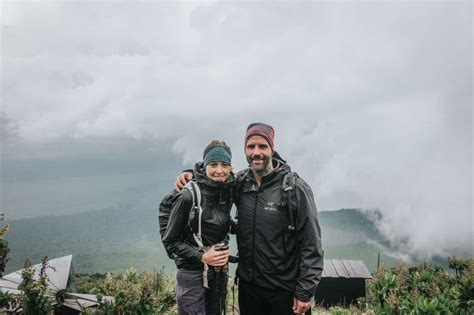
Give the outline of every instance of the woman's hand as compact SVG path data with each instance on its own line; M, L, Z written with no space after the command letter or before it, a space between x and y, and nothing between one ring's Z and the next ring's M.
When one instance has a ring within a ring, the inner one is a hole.
M212 266L222 266L226 264L227 264L229 256L229 250L226 250L216 251L213 245L208 251L203 254L201 261L206 264Z

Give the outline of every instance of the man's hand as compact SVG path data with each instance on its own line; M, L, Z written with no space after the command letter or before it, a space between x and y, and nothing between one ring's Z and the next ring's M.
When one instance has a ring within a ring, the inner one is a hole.
M179 174L175 183L175 190L177 191L181 191L186 184L192 179L192 173L188 172L183 172Z
M311 301L307 302L304 302L300 301L296 298L294 298L293 309L294 313L297 314L303 314L311 308Z
M202 262L207 264L211 266L222 266L226 264L227 264L229 256L229 250L226 250L216 251L213 245L208 251L204 253L201 259Z

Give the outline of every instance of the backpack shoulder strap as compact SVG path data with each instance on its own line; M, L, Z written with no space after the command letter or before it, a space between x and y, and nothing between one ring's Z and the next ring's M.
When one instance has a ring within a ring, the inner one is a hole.
M192 193L193 203L188 220L188 225L192 232L193 232L193 236L196 242L199 247L199 249L203 249L205 247L202 241L202 214L203 210L201 205L202 201L202 195L198 184L194 181L190 181L184 186ZM192 222L197 214L198 218L198 229L197 233L192 230L191 224L191 220Z
M191 192L193 201L193 208L201 205L201 192L199 186L195 181L192 180L186 184L184 188L188 189Z
M235 176L235 185L233 189L232 198L233 198L233 202L236 203L239 201L240 195L242 193L243 187L245 183L246 177L248 173L251 169L249 168L243 170L236 173ZM238 216L238 212L236 212L236 219Z
M198 184L192 180L185 185L185 188L191 192L193 200L192 211L190 211L190 215L188 219L188 225L193 233L193 237L196 243L199 247L199 250L207 250L204 245L202 239L202 214L203 210L201 205L202 201L202 194ZM207 274L208 269L209 269L208 265L204 263L203 274L203 285L205 288L209 288ZM191 222L195 217L197 211L198 218L198 231L196 234L192 229Z
M292 201L292 196L294 193L296 185L296 179L299 175L295 172L290 172L286 174L285 173L282 184L282 191L284 196L286 193L287 201L287 206L288 210L289 220L288 230L290 231L294 231L295 229L295 224L291 199Z

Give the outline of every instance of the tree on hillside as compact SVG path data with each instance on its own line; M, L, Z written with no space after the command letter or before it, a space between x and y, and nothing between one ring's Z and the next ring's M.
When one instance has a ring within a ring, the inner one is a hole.
M468 268L469 264L469 259L459 258L454 257L450 258L452 257L448 257L448 262L449 268L454 269L456 273L456 276L461 277L463 276L464 271Z
M8 243L4 238L4 237L8 231L9 226L6 224L1 228L0 233L0 277L2 277L4 272L6 268L6 265L9 259L8 254L10 250L8 244ZM3 214L0 214L0 220L3 220L4 216Z

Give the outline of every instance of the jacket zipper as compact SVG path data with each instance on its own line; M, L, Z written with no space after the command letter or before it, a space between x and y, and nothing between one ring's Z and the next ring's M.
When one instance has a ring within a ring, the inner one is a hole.
M252 242L252 282L255 282L255 268L256 270L255 264L256 266L255 259L255 246L256 226L256 211L258 203L259 193L260 188L256 193L253 215L253 220L252 235L253 233Z

